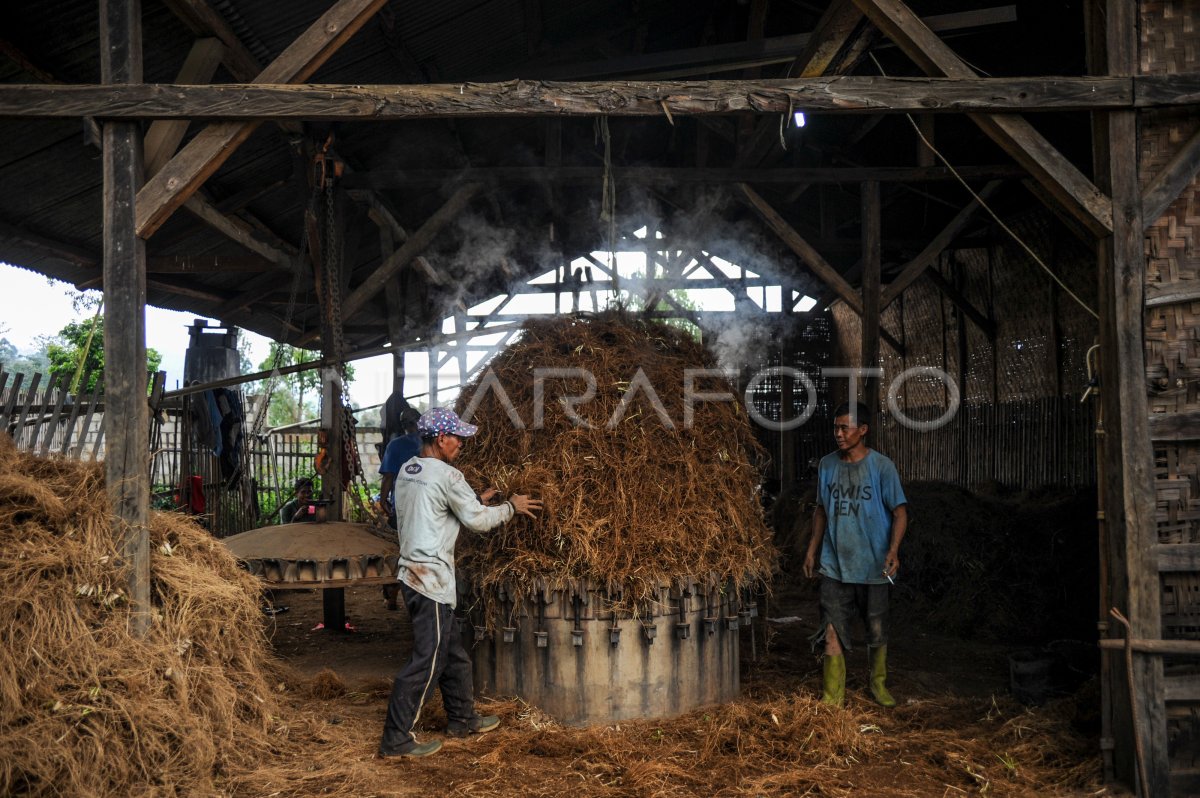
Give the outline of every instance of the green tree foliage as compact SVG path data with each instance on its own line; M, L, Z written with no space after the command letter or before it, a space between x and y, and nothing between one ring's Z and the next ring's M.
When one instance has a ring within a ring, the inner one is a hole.
M8 373L24 374L26 386L34 373L45 373L49 367L49 363L44 345L32 353L23 354L6 338L0 338L0 369Z
M282 426L317 417L319 408L321 384L321 369L313 368L307 370L281 375L275 379L268 407L266 425L270 427ZM272 341L267 358L258 365L257 370L264 371L312 362L321 358L319 352L300 348ZM347 384L353 381L353 368L348 365L346 371Z
M53 337L43 338L50 372L59 375L59 379L69 385L79 370L81 383L76 390L81 393L94 391L101 379L105 364L104 343L104 316L98 315L81 321L70 322ZM146 348L147 372L157 371L162 361L162 355L153 348ZM85 385L82 381L90 370L91 374ZM79 368L81 361L84 368Z

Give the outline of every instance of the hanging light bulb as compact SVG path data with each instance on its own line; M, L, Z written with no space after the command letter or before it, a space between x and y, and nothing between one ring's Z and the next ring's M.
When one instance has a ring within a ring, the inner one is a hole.
M800 111L796 111L794 114L794 122L796 127L801 128L805 126L806 120L804 112Z

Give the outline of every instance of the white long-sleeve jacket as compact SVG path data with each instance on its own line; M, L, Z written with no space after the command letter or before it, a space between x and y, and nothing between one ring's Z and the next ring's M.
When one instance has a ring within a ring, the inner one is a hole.
M514 508L508 503L490 507L481 504L459 470L442 460L416 456L401 465L395 484L395 502L400 550L398 579L414 590L436 602L456 606L455 562L454 550L460 524L478 532L490 530L513 518Z

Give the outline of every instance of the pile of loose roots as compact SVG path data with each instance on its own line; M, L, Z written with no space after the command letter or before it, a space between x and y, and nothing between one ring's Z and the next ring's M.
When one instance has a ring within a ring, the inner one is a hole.
M18 453L8 437L0 433L0 753L0 795L151 795L211 792L210 785L225 772L251 764L266 747L275 703L264 673L269 664L256 583L211 535L182 516L156 512L150 521L152 606L150 630L143 637L131 632L131 609L100 467Z
M762 516L757 466L765 455L751 431L747 414L710 352L678 329L622 312L607 312L597 316L549 318L527 322L520 340L497 356L485 373L463 391L457 408L481 428L458 462L472 485L497 487L504 494L530 494L543 500L544 508L537 521L521 517L490 533L460 535L457 560L483 602L489 626L497 619L488 602L498 591L520 597L537 581L553 589L599 590L623 610L658 601L661 586L685 576L738 589L768 578L776 555ZM689 372L693 395L725 393L729 400L684 401ZM594 379L594 396L572 405L570 398L588 395L589 376Z
M477 711L502 717L499 731L461 741L450 740L437 756L395 764L370 759L377 739L377 722L391 685L385 682L324 701L305 701L292 713L283 754L222 784L233 797L275 795L287 798L452 794L478 796L697 796L814 796L902 798L966 795L1007 796L1072 796L1100 794L1100 767L1095 742L1073 728L1075 704L1065 700L1031 711L1006 698L919 697L884 713L859 690L844 710L826 707L812 689L792 689L791 679L782 675L770 685L752 684L742 700L700 710L669 720L639 720L580 728L562 727L532 707L515 700L480 700ZM423 709L419 738L440 737L447 718L436 700Z

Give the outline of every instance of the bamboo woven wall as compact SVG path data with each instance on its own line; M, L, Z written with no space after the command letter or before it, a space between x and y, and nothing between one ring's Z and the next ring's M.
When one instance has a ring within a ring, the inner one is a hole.
M885 413L871 430L871 446L895 461L904 481L940 481L970 488L998 484L1010 489L1029 490L1049 485L1084 489L1096 483L1093 404L1082 404L1074 397L1051 397L1008 402L963 405L950 423L934 431L915 431Z
M941 368L959 386L963 418L936 432L920 433L903 429L884 416L875 445L896 447L889 453L906 479L939 479L965 486L993 482L1026 489L1046 484L1087 486L1095 481L1094 442L1090 434L1094 408L1078 401L1088 385L1085 357L1097 334L1096 320L1071 298L1004 232L994 228L990 247L949 251L933 267L979 311L995 322L995 343L926 277L915 282L882 314L881 325L905 346L904 356L881 342L882 381L880 407L886 410L886 387L904 370L918 366ZM1083 301L1094 308L1096 299L1095 257L1047 212L1036 208L1006 222ZM914 418L936 418L948 404L948 389L936 379L915 379L905 382L897 397L900 410ZM843 365L857 365L861 346L861 320L841 302L833 307L836 361ZM1051 438L1030 438L1025 426L1041 430ZM1053 439L1053 454L1037 444ZM1068 431L1060 441L1051 427ZM967 355L960 364L961 335Z
M1200 301L1146 308L1145 349L1150 413L1173 413L1200 410ZM1158 219L1147 219L1147 281L1150 287L1195 288L1200 280L1200 253L1196 249L1200 232L1200 180L1194 180ZM1158 538L1165 544L1200 543L1200 442L1154 442ZM1143 0L1141 7L1140 71L1144 74L1195 73L1200 67L1200 7L1193 3L1171 0ZM1200 128L1200 116L1186 109L1179 111L1156 111L1140 113L1140 175L1144 188ZM1163 596L1162 611L1163 637L1200 639L1200 573L1162 574ZM1168 703L1168 745L1173 772L1195 771L1200 764L1200 702ZM1167 676L1197 672L1194 662L1166 663Z
M884 387L893 376L914 365L939 367L957 380L964 403L1006 402L1060 395L1082 395L1087 381L1084 358L1098 331L1093 315L1072 300L1004 231L993 227L990 247L949 251L933 267L978 310L996 323L995 350L984 332L968 318L927 278L919 279L882 313L881 326L906 346L904 358L885 343L881 343L881 364L885 371ZM1032 208L1019 218L1004 220L1091 309L1096 307L1095 257L1046 211ZM839 364L857 364L861 343L861 321L853 311L840 302L833 307ZM945 395L940 383L910 383L900 398L902 406L923 407L942 403ZM959 364L959 328L966 337L967 362Z

